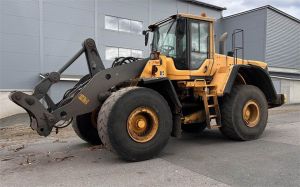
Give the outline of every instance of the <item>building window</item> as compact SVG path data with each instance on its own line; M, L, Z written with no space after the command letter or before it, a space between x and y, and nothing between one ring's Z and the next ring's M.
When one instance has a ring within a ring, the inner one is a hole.
M109 16L105 16L105 29L113 30L118 31L118 18L116 17Z
M142 29L143 25L142 22L138 21L131 21L131 32L134 33L138 34L142 34L142 31L143 27Z
M110 16L105 16L105 29L118 31L123 32L133 33L138 34L142 34L143 24L141 21L138 21L122 18Z
M131 50L132 56L138 58L142 58L143 54L142 55L143 51L139 50Z
M105 54L106 61L107 60L114 60L116 56L117 58L118 56L118 48L112 47L106 47Z
M119 31L126 32L131 32L130 25L130 20L126 19L119 19Z
M131 49L119 48L119 57L125 57L132 56L131 53Z
M125 48L111 47L106 47L105 54L105 59L108 60L113 60L117 57L127 57L131 56L137 58L142 58L143 56L143 51L141 50Z

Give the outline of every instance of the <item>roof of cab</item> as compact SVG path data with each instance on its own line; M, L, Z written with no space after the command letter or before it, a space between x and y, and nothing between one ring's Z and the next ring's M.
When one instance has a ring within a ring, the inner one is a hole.
M169 21L176 18L181 17L192 19L201 20L210 22L214 22L216 20L214 19L213 18L202 15L196 15L183 13L179 13L174 15L173 15L167 18L153 24L148 27L151 30L159 25L160 25Z
M216 20L214 18L208 17L207 17L204 12L204 15L196 15L183 13L179 13L179 14L176 15L178 16L194 19L206 21L213 22Z

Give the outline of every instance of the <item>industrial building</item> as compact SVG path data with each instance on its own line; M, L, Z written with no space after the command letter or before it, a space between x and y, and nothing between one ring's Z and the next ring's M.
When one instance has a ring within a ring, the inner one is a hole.
M220 33L228 32L229 34L227 45L227 50L232 50L232 39L231 34L236 29L242 29L244 32L244 48L238 52L240 58L242 55L242 50L244 50L244 58L249 59L267 62L272 79L277 92L284 93L286 94L288 103L300 103L300 43L300 20L272 6L268 5L261 7L255 9L233 15L220 19ZM237 46L241 46L242 42L242 38L241 34L237 34L236 39Z
M265 61L269 64L275 86L278 92L287 94L289 103L300 103L300 56L300 21L293 17L271 6L266 6L224 18L222 13L225 8L193 0L132 0L128 1L122 0L109 1L101 0L87 0L83 1L69 0L28 0L24 1L10 0L1 0L0 5L0 30L0 91L23 90L31 90L41 78L40 74L55 71L79 50L84 39L93 38L96 42L101 57L106 67L110 67L114 57L123 56L148 57L150 48L144 46L144 37L141 33L148 25L178 12L183 13L199 14L205 12L208 16L216 19L216 42L223 32L229 32L227 50L231 51L231 35L234 29L244 29L244 59L249 59ZM63 75L62 82L56 85L50 91L51 96L59 98L67 88L72 86L78 78L88 72L84 57L82 57Z

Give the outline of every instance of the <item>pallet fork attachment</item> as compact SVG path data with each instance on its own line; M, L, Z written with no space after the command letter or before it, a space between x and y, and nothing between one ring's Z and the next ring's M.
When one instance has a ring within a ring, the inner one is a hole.
M121 83L135 78L140 75L147 61L148 60L141 60L128 64L113 68L105 69L105 68L97 50L96 45L93 39L86 39L82 45L83 47L60 69L56 72L47 73L44 79L40 81L38 85L34 89L32 96L19 91L12 92L9 96L10 100L26 110L29 115L31 123L30 126L42 136L48 136L57 123L61 121L69 121L75 116L87 113L92 111L99 107L101 103L100 96L109 91L114 86ZM52 85L60 81L61 74L73 64L84 52L85 54L91 79L76 86L67 92L62 100L55 104L48 94L48 92ZM47 106L46 107L42 104L41 100L44 100Z

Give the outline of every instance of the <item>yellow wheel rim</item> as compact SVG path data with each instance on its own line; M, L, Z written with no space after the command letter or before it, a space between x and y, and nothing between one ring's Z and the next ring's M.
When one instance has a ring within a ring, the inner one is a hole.
M151 108L145 107L139 107L132 111L128 118L127 123L127 130L130 137L135 141L141 143L145 143L151 140L156 135L158 128L158 117L156 113Z
M257 126L258 123L260 119L260 110L258 105L254 100L250 100L244 105L243 110L243 119L245 123L248 127L253 127Z

